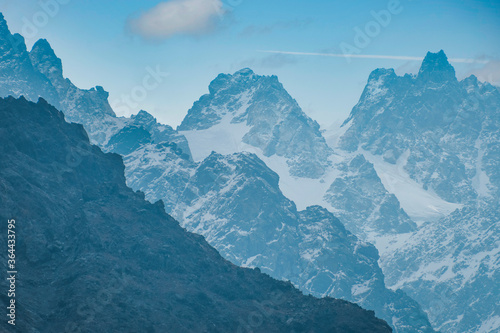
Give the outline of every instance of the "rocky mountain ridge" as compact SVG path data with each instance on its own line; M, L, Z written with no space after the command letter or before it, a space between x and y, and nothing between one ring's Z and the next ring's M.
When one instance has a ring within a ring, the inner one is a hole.
M391 332L390 327L372 313L345 301L327 298L319 299L303 295L289 283L274 280L258 270L239 268L225 260L201 236L187 232L165 212L162 202L152 204L144 200L144 195L126 186L122 158L116 154L106 154L89 142L87 134L81 125L65 123L63 114L41 99L37 104L11 97L0 100L0 134L3 144L0 148L3 157L0 161L1 215L16 219L16 268L19 272L19 284L16 290L17 320L15 328L24 332L108 332L113 331L158 332L239 332L248 331L271 332L326 332L339 331L362 332ZM10 302L5 293L0 301L4 310ZM11 331L11 325L5 319L0 324L3 330ZM8 280L2 279L0 286L8 290ZM2 236L0 243L6 249L8 241ZM7 251L0 255L3 261L7 263Z
M281 216L291 216L290 221L295 225L294 229L283 229L276 234L280 238L292 240L300 243L283 242L291 249L289 254L284 252L282 260L276 260L276 255L255 260L260 266L275 267L267 272L278 278L290 279L304 290L319 296L336 295L357 301L375 310L390 321L398 330L409 332L428 332L433 330L417 304L403 293L395 293L385 288L383 278L376 262L378 257L374 251L367 257L358 252L359 244L355 237L333 226L338 223L332 215L323 210L321 214L314 210L297 211L292 203L284 197L275 181L266 181L263 187L251 187L272 172L257 158L239 154L235 157L221 157L223 163L245 161L246 175L253 177L256 183L249 182L244 195L239 197L241 202L235 202L235 207L256 206L255 198L271 193L273 200L284 202L277 213L268 215L268 221L261 218L258 205L246 219L251 224L260 221L272 225L280 222ZM56 95L63 100L58 103L69 120L82 122L89 133L92 142L98 144L106 151L113 151L124 154L127 182L133 189L141 189L152 203L161 198L165 201L165 210L183 218L185 214L180 214L178 207L183 207L184 211L199 211L210 210L211 204L217 207L217 200L224 200L224 192L210 192L212 202L206 200L207 206L185 206L190 200L187 189L199 190L212 186L210 179L199 178L201 167L209 163L197 163L192 160L187 141L182 135L167 126L158 124L150 114L142 112L131 118L118 118L113 116L105 105L102 113L97 112L99 103L107 103L105 98L94 104L93 94L75 88L67 89L62 87ZM56 86L65 80L59 77L60 71L50 69L59 64L45 42L41 40L32 51L32 60ZM252 258L247 256L253 246L248 240L267 236L261 233L267 230L262 228L256 235L240 235L241 245L232 251L224 251L232 246L224 241L211 243L220 251L239 264L254 266ZM328 225L325 221L333 224L324 241L316 242L312 236L321 234L321 230L308 230L308 224ZM244 223L237 220L238 211L229 208L227 212L219 211L220 216L213 216L209 222L216 227L215 220L229 217L233 224ZM283 258L292 258L312 267L302 274L300 266L292 267ZM313 263L318 244L327 244L328 240L333 244L320 255L321 259ZM229 173L218 172L217 177L232 179L238 178L237 169L229 168ZM343 271L336 266L335 253L342 253L350 260L344 261ZM295 126L304 120L309 129L305 132L316 135L314 122L303 116ZM191 219L181 222L192 230L202 222L193 215ZM223 224L219 224L221 233L233 231ZM269 251L278 244L262 244L270 247L261 251ZM291 100L283 91L278 89L277 94ZM339 248L335 243L341 241L346 244ZM197 214L201 218L207 218L208 214ZM31 91L36 91L37 86L30 86ZM199 232L212 239L199 228ZM357 264L349 268L350 261ZM300 245L300 253L294 249ZM293 121L293 117L288 117L288 121ZM235 187L228 186L233 192ZM320 221L313 220L321 217ZM279 178L275 175L271 179ZM77 109L66 110L73 107Z

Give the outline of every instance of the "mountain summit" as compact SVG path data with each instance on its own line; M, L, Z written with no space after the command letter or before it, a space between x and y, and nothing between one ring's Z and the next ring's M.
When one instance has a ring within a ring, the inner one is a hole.
M56 92L46 77L34 68L27 51L24 39L21 35L11 33L3 16L0 12L0 81L3 82L0 86L0 96L5 96L12 95L18 98L22 93L27 99L35 100L42 96L55 102L56 100ZM59 105L54 103L57 107Z
M221 74L209 84L209 94L202 96L192 107L178 129L187 136L195 155L198 155L198 160L205 158L213 151L221 153L233 153L241 150L242 146L256 147L266 157L276 156L284 158L290 169L290 174L301 177L318 178L323 175L329 163L328 158L332 153L321 134L319 125L305 114L294 99L289 95L276 76L257 76L252 70L245 68L233 74ZM205 147L196 154L197 147ZM209 143L206 137L212 137Z
M452 65L448 61L447 57L443 50L442 50L437 53L428 52L422 63L421 67L419 71L418 76L419 80L426 82L430 81L438 83L452 81L456 81L455 71Z
M56 86L60 86L64 84L62 62L56 55L54 51L51 46L46 39L39 39L33 46L30 54L30 58L32 62L40 72L45 74L50 80L53 84L56 83L55 87Z

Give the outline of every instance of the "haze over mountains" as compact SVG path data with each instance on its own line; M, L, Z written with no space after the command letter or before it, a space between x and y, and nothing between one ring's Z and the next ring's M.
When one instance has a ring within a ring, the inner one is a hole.
M0 63L1 93L36 100L41 95L64 113L67 120L83 124L92 142L106 151L124 155L126 182L135 190L142 190L151 202L163 199L166 210L187 229L202 235L227 259L238 265L256 267L276 278L289 280L306 293L343 298L373 310L398 332L433 332L427 316L435 328L443 332L489 332L500 327L498 296L498 266L499 122L500 93L496 88L471 77L459 82L443 51L428 54L417 76L398 77L393 70L377 69L371 75L358 103L340 130L335 133L322 132L317 123L307 116L274 76L261 76L246 68L232 75L221 74L209 85L209 93L195 103L177 130L157 123L145 110L130 118L117 118L109 106L105 89L80 90L62 76L62 64L46 41L40 39L28 53L20 36L11 35L4 20L0 20L0 42L3 56Z

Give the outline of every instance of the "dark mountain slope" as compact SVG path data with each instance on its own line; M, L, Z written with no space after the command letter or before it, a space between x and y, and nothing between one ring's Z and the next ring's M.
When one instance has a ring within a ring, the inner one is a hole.
M0 99L0 154L0 214L3 219L16 218L17 293L17 329L22 332L291 332L391 332L390 328L370 312L348 302L326 298L322 300L303 295L288 283L276 281L256 270L238 268L222 258L202 237L187 232L165 213L161 203L151 204L145 201L143 195L126 187L122 159L118 155L102 153L100 149L89 144L88 138L81 125L66 123L62 114L42 100L35 104L22 99ZM0 247L6 250L6 223L2 223ZM0 256L2 263L7 263L7 251L1 251ZM8 300L3 292L0 301L5 310ZM4 319L0 325L2 331L11 329ZM7 290L7 281L1 278L0 289Z

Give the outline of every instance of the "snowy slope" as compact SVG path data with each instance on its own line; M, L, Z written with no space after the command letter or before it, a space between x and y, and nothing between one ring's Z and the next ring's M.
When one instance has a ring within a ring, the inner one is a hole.
M245 122L230 124L233 118L231 115L227 115L222 118L218 124L207 129L197 130L180 131L179 133L185 136L188 140L192 155L194 160L198 162L203 160L213 152L213 148L217 146L217 152L221 154L231 154L242 151L244 146L248 146L243 141L244 136L249 132L250 128ZM246 103L237 112L238 115L246 110Z
M384 160L382 156L374 155L367 151L362 151L363 156L372 163L385 188L391 193L395 195L401 204L401 206L414 222L420 223L428 221L435 221L440 218L445 217L455 210L463 207L463 205L451 203L444 200L431 190L425 190L422 185L417 182L410 177L405 168L409 155L409 151L402 154L394 164L389 163Z

